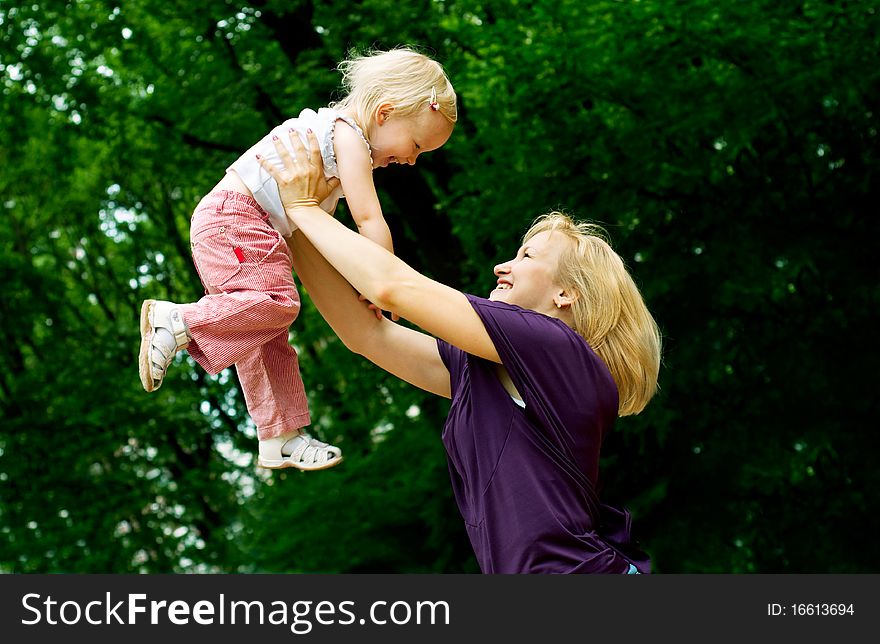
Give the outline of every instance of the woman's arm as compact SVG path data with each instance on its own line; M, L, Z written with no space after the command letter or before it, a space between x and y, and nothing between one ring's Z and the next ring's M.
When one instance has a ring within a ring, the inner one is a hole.
M500 358L482 322L463 293L425 277L381 247L348 229L315 205L304 205L314 195L314 187L321 177L320 152L314 133L308 136L310 151L306 151L297 135L290 138L296 158L292 158L280 141L273 141L284 166L283 172L261 159L261 165L275 178L288 215L321 255L356 289L380 308L392 311L468 353L499 363Z
M354 352L362 355L380 367L411 384L435 394L450 398L450 375L440 357L435 338L396 324L384 318L379 319L358 299L358 295L344 279L315 249L301 231L296 231L288 240L295 271L321 314L347 347Z

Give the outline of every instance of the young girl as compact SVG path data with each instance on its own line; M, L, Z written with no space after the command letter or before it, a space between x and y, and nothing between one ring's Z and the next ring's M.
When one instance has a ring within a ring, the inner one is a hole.
M259 158L282 167L274 142L281 140L290 148L289 132L296 132L305 140L307 132L314 132L320 143L325 176L339 181L320 206L331 215L343 195L361 234L393 253L390 231L384 219L372 178L372 169L394 163L414 164L420 153L437 149L448 140L457 118L456 94L440 64L421 54L404 48L346 60L339 65L347 95L340 103L314 111L308 109L280 124L229 167L225 176L198 205L191 220L192 255L207 295L190 305L146 299L141 309L140 379L148 393L159 388L176 353L183 348L209 373L215 374L235 363L249 413L258 428L260 466L270 468L325 469L342 461L341 449L313 439L301 429L311 422L296 353L288 341L288 329L300 310L300 301L292 275L291 257L285 240L294 230L285 214L274 178L260 166Z

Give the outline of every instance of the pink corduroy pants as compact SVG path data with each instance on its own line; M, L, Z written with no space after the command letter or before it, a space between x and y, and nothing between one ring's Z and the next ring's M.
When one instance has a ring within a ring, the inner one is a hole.
M268 215L253 198L236 192L219 190L205 196L193 213L190 235L193 259L207 294L197 302L180 306L192 336L187 351L208 373L215 374L234 364L241 384L248 411L257 427L259 440L265 440L310 424L308 404L299 368L297 354L288 341L288 329L299 313L300 299L293 279L291 258L285 239L269 224Z

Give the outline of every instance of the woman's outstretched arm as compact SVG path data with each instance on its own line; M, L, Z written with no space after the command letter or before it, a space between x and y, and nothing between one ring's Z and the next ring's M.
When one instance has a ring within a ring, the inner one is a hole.
M290 136L296 159L292 158L280 141L274 141L285 170L280 171L270 164L261 161L264 167L276 180L288 215L320 254L355 288L378 307L395 313L468 353L500 363L498 354L483 324L463 293L427 278L378 245L350 230L315 205L305 203L314 196L315 186L323 177L317 141L312 133L309 138L310 149L307 153L297 135Z
M347 347L394 375L429 392L449 398L451 394L449 373L440 357L435 338L384 319L378 319L341 275L317 251L301 231L297 231L287 240L293 259L294 269L320 313Z

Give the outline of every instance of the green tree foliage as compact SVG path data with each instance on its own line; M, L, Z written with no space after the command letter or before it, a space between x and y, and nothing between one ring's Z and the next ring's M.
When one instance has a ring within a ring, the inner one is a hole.
M255 436L232 368L211 378L182 353L159 392L143 394L136 373L138 305L146 297L192 302L202 294L187 245L189 215L230 162L280 120L338 97L335 65L350 49L415 44L443 61L460 95L461 119L449 144L414 167L389 168L375 175L400 257L431 276L482 295L492 287L492 265L511 255L530 220L553 207L604 223L636 277L666 336L660 395L641 416L621 420L603 452L604 497L634 510L636 532L662 572L878 572L877 447L873 336L880 294L877 268L880 72L879 11L873 2L523 0L279 1L38 1L0 6L0 265L6 281L0 308L0 570L19 572L321 571L470 572L476 569L450 490L440 434L448 405L386 375L345 350L307 300L293 330L318 435L343 447L347 462L323 473L268 473L254 469Z

